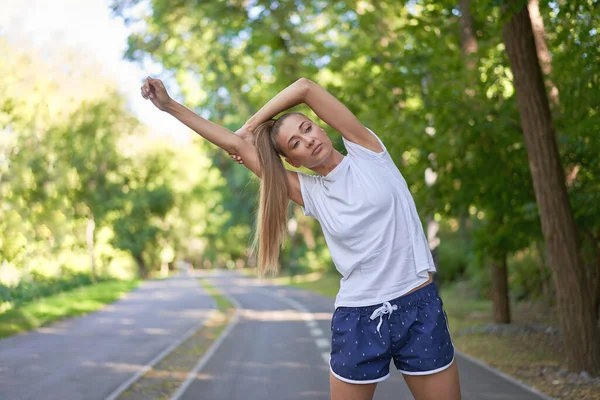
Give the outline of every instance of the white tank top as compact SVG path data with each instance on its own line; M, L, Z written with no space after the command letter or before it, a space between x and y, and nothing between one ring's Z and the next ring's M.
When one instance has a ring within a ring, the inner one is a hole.
M403 177L391 158L383 143L378 139L384 151L379 154L343 138L348 154L327 176L313 176L298 172L304 204L303 213L319 220L334 264L342 276L335 306L361 307L383 303L405 294L428 280L428 272L436 272L429 247L411 194Z

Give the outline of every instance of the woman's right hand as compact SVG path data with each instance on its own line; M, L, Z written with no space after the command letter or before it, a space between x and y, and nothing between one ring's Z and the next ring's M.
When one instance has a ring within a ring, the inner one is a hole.
M156 107L162 111L166 111L171 103L173 101L168 94L164 85L162 81L158 79L147 77L141 89L141 94L144 99L149 99Z
M253 134L245 125L238 130L234 133L240 137L249 144L249 145L254 146L254 139L255 139ZM228 153L232 159L240 164L244 163L240 155L232 153Z

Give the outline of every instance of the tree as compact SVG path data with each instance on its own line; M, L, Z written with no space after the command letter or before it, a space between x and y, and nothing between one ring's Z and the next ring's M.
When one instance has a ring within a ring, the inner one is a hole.
M595 375L600 375L600 333L597 326L598 318L598 305L587 277L586 271L581 258L576 227L569 201L563 168L560 160L551 112L537 55L530 17L525 3L513 0L506 3L507 21L504 26L504 40L514 77L517 99L534 187L541 218L542 229L550 257L550 261L556 290L560 321L563 332L569 368L573 370L585 370Z
M385 141L386 147L402 171L422 213L449 221L465 216L465 236L470 235L483 264L510 267L510 255L540 243L542 236L537 206L514 96L513 77L498 21L499 9L490 0L472 0L473 24L467 24L455 2L338 2L304 1L300 6L294 1L240 3L211 1L169 4L163 0L154 2L151 10L141 17L148 28L130 37L129 57L141 60L150 56L173 72L189 102L216 121L239 127L247 113L261 106L276 91L303 75L325 86ZM561 118L556 121L562 136L561 154L568 168L569 190L576 207L576 224L586 239L586 261L590 285L597 287L591 297L600 300L599 240L600 234L595 177L600 176L594 142L588 133L599 130L597 67L589 62L599 41L594 33L594 5L588 1L540 3L540 16L546 18L548 48L553 57L552 80L561 93ZM116 11L130 17L139 18L127 10L140 0L114 0ZM426 170L437 176L435 184L427 188L422 178ZM488 278L479 285L488 288L489 269L468 270ZM528 279L538 286L543 270ZM224 248L224 240L214 240L216 247ZM334 144L342 151L338 136L333 136ZM226 180L236 178L223 171ZM465 34L461 47L460 32Z
M153 263L159 257L161 249L157 248L160 238L168 234L163 227L163 221L174 204L174 198L169 181L165 179L164 172L168 167L169 154L157 153L147 155L138 160L132 160L134 170L126 180L123 195L118 200L119 210L113 220L114 236L112 241L115 247L130 253L138 267L138 275L144 278L148 277Z
M52 137L54 147L57 151L57 168L63 176L69 176L73 179L60 179L59 175L55 179L60 185L59 191L72 205L72 217L76 219L86 219L85 241L87 246L92 279L96 279L96 265L95 236L97 228L107 225L106 217L116 205L115 199L120 196L124 177L120 170L125 161L123 155L118 152L118 142L123 133L135 131L136 120L125 111L123 100L117 92L108 94L106 98L90 103L83 103L69 119L67 124L57 127L47 136Z
M493 307L493 317L495 323L511 323L507 264L507 255L506 251L498 251L499 247L495 246L488 256L489 260L491 276L491 294ZM464 92L470 97L475 97L477 75L476 71L477 63L476 55L478 47L474 29L474 23L471 11L471 0L460 0L460 15L461 49L469 75L467 81L471 83L467 87ZM496 213L495 227L502 223L503 216ZM494 237L498 237L498 229L494 233Z

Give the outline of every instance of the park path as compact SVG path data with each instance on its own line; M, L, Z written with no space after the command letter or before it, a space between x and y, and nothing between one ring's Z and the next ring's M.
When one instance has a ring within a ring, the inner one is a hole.
M203 361L201 369L182 386L172 400L329 399L328 361L332 299L299 289L274 285L269 282L225 271L216 273L199 273L143 283L139 288L101 311L82 317L70 319L29 333L0 340L0 400L93 400L107 399L143 370L145 366L178 342L182 337L198 328L216 306L198 283L197 278L205 278L238 305L237 316L218 344ZM457 354L463 400L539 400L545 398ZM375 400L391 399L404 400L412 398L403 380L391 366L391 378L379 384L375 394Z
M88 400L103 399L142 369L150 361L187 333L198 328L215 306L213 299L206 294L195 278L183 276L159 280L147 281L118 301L97 312L81 317L71 318L40 329L0 340L0 400Z
M234 299L240 308L240 319L180 398L186 400L215 400L278 399L282 400L329 399L329 370L328 366L331 316L333 305L333 299L295 288L276 286L266 281L229 273L223 273L210 277L209 282ZM457 354L463 400L539 400L545 398L530 391ZM374 399L379 400L387 399L402 400L413 399L401 376L392 365L390 378L378 385Z

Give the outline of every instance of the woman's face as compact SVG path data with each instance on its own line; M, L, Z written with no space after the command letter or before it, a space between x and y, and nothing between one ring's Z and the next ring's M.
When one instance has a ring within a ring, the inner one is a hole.
M330 155L333 149L331 141L323 130L307 117L299 114L294 114L285 118L279 130L276 141L286 157L286 161L295 167L304 166L310 169L318 166L324 162Z

